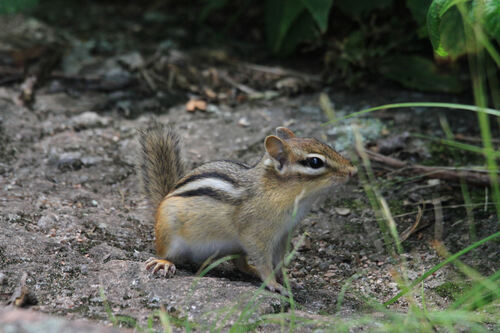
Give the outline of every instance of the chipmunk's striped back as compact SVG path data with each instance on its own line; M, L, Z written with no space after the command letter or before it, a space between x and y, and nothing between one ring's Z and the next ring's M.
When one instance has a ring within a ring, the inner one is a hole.
M201 166L178 181L175 185L173 191L168 194L167 198L178 196L181 197L189 197L204 196L231 204L235 205L240 204L245 193L246 183L241 180L241 173L249 169L249 167L243 164L230 161L217 161L207 163Z

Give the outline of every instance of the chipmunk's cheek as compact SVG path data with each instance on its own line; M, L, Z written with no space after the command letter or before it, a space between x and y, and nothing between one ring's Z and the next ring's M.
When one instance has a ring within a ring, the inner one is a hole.
M331 180L331 182L335 185L342 185L347 183L349 179L349 177L345 177L333 176Z
M332 177L327 177L323 182L323 183L321 187L326 190L329 191L335 188L338 184L338 180Z

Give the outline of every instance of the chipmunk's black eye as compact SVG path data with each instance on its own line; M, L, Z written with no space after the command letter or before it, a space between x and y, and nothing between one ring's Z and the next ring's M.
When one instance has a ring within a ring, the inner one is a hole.
M314 169L316 169L320 168L324 166L324 161L317 157L309 157L311 158L307 158L307 162L310 167Z

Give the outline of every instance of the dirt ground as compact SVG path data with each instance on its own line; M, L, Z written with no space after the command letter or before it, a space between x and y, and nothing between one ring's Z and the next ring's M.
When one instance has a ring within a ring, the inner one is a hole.
M354 157L351 124L358 124L367 146L388 148L386 153L411 162L444 165L457 162L453 153L407 132L442 136L438 115L447 116L454 132L478 138L475 115L461 112L414 109L381 112L369 117L324 126L328 119L319 102L321 92L326 93L340 115L387 103L413 101L467 101L468 97L422 94L387 85L352 91L336 88L306 89L292 96L283 92L272 98L209 101L205 111L186 112L187 94L144 93L134 85L115 85L113 89L81 89L71 82L51 77L37 88L35 97L31 102L19 103L20 81L0 85L0 304L8 304L25 273L29 298L25 305L33 310L73 318L83 318L107 324L112 321L107 310L144 326L154 311L163 307L175 318L183 318L212 327L225 327L237 320L238 311L221 320L233 306L241 309L249 303L261 283L236 271L226 262L198 280L192 267L180 267L175 277L168 279L153 276L145 270L144 261L154 255L153 213L140 194L135 170L138 128L145 128L153 119L173 125L182 138L185 159L193 167L209 160L232 159L252 164L262 156L264 138L278 126L288 126L301 136L313 136L330 144L347 156ZM466 216L459 184L445 181L437 182L374 164L376 180L395 217L400 233L414 224L420 205L424 209L419 228L403 242L404 254L394 258L386 252L378 225L362 186L358 179L334 191L306 217L294 235L294 245L304 236L304 241L289 267L289 275L296 286L293 291L298 311L305 316L332 315L346 317L369 311L363 299L367 296L382 302L395 295L399 290L394 278L401 258L406 259L408 279L413 279L442 260L430 243L435 235L435 200L441 201L444 226L443 243L451 253L470 245ZM428 306L441 308L453 300L453 293L446 288L451 281L463 286L463 275L449 265L428 278L425 284ZM484 187L471 187L472 201L483 204L473 209L477 238L485 237L496 231L498 226L490 199L484 203L487 193ZM500 243L490 242L462 258L465 262L487 275L499 269ZM101 73L100 80L114 70L130 80L144 77L119 61L124 54L98 58L92 73ZM284 304L276 294L264 292L259 295L254 315L282 312ZM350 284L339 310L337 297L346 283ZM392 307L404 311L407 305L403 299Z

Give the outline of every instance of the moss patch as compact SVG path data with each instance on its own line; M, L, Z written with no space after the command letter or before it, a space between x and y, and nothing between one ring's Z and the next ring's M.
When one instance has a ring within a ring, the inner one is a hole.
M438 295L439 295L444 298L448 298L454 301L464 294L465 291L471 286L470 282L446 282L435 288L434 289Z
M400 198L394 198L396 199L391 199L387 200L387 202L391 211L392 215L398 215L410 212L410 210L411 212L413 207L409 206L405 206L402 199Z

